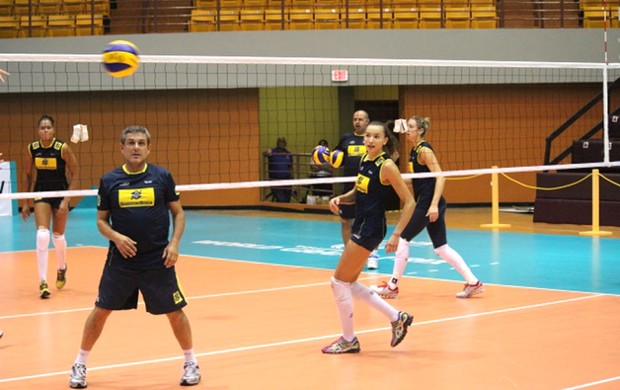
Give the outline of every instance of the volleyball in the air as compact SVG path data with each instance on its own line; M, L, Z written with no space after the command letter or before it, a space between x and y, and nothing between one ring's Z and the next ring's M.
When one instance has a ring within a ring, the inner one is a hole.
M319 145L314 148L311 154L311 157L314 163L318 165L322 165L328 162L329 160L330 152L329 148L325 147L326 146Z
M329 160L330 165L335 168L339 168L342 165L344 157L344 152L340 150L336 150L332 151Z
M109 75L119 78L130 76L136 72L140 64L139 53L138 47L131 42L124 40L116 40L109 42L102 54L102 60L104 68Z

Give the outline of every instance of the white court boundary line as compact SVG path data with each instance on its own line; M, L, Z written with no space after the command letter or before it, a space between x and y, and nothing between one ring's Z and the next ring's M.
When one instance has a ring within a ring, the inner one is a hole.
M605 379L599 381L591 382L576 386L563 389L564 390L574 390L581 389L594 386L601 384L612 382L618 380L620 380L620 376L616 376L618 377L614 377Z
M496 310L486 312L470 314L414 323L410 326L416 327L480 317L513 312L574 302L607 296L604 294L594 294L585 296L536 304ZM196 353L196 357L205 357L247 351L257 350L302 343L311 342L339 337L340 333L334 334L263 344L200 353ZM93 367L87 368L91 372L117 368L159 363L180 360L184 358L181 356L155 359ZM62 371L18 377L0 379L0 383L5 383L50 377L63 375L68 375L70 371ZM376 332L390 330L390 326L358 331L355 333L362 334L374 333ZM586 384L573 388L576 389L587 387L595 384L608 382L620 379L619 377L602 380L591 384ZM215 294L219 296L230 295L239 295L247 292L236 293ZM289 288L301 288L308 285L290 286ZM327 283L315 283L309 285L321 285Z

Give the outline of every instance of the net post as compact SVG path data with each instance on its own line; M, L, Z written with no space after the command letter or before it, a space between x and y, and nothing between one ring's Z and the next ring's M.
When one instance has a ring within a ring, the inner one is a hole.
M600 191L599 182L600 184L599 175L599 169L593 169L592 174L592 230L589 231L579 232L580 235L593 236L608 236L613 234L609 231L603 231L599 230L600 212L600 208L599 199Z
M499 223L499 183L497 170L491 173L492 204L492 223L488 224L481 224L480 227L485 228L507 228L512 226L509 224L503 224ZM498 169L498 166L491 166L494 170Z

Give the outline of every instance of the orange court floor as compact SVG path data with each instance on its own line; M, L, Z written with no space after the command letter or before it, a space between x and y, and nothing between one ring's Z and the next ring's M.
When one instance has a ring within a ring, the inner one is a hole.
M306 265L292 265L183 254L176 269L189 303L185 310L191 322L195 347L202 373L201 389L620 389L620 294L498 284L488 274L485 293L459 301L454 294L462 288L461 281L427 277L405 277L400 285L401 295L389 303L416 316L405 340L395 348L390 348L390 322L380 313L355 301L355 328L362 347L360 354L322 355L321 348L340 336L340 325L329 282L333 270ZM5 334L0 341L0 389L68 389L69 370L78 351L84 322L94 303L99 278L107 249L103 245L70 246L68 280L64 289L56 290L51 279L52 298L42 301L36 294L36 264L34 250L0 251L0 328ZM151 316L140 303L138 310L113 313L88 360L88 389L178 389L184 359L165 316ZM363 272L359 281L375 285L386 278L386 273ZM50 275L54 270L54 250L50 251Z

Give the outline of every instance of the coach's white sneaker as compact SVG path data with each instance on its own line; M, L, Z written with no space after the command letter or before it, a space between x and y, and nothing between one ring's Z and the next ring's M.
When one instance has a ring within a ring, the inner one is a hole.
M184 372L182 377L180 381L180 386L193 386L199 384L201 379L200 368L196 363L192 362L184 362Z
M75 363L71 369L69 385L71 388L78 389L82 389L87 387L86 374L86 367L85 364Z

